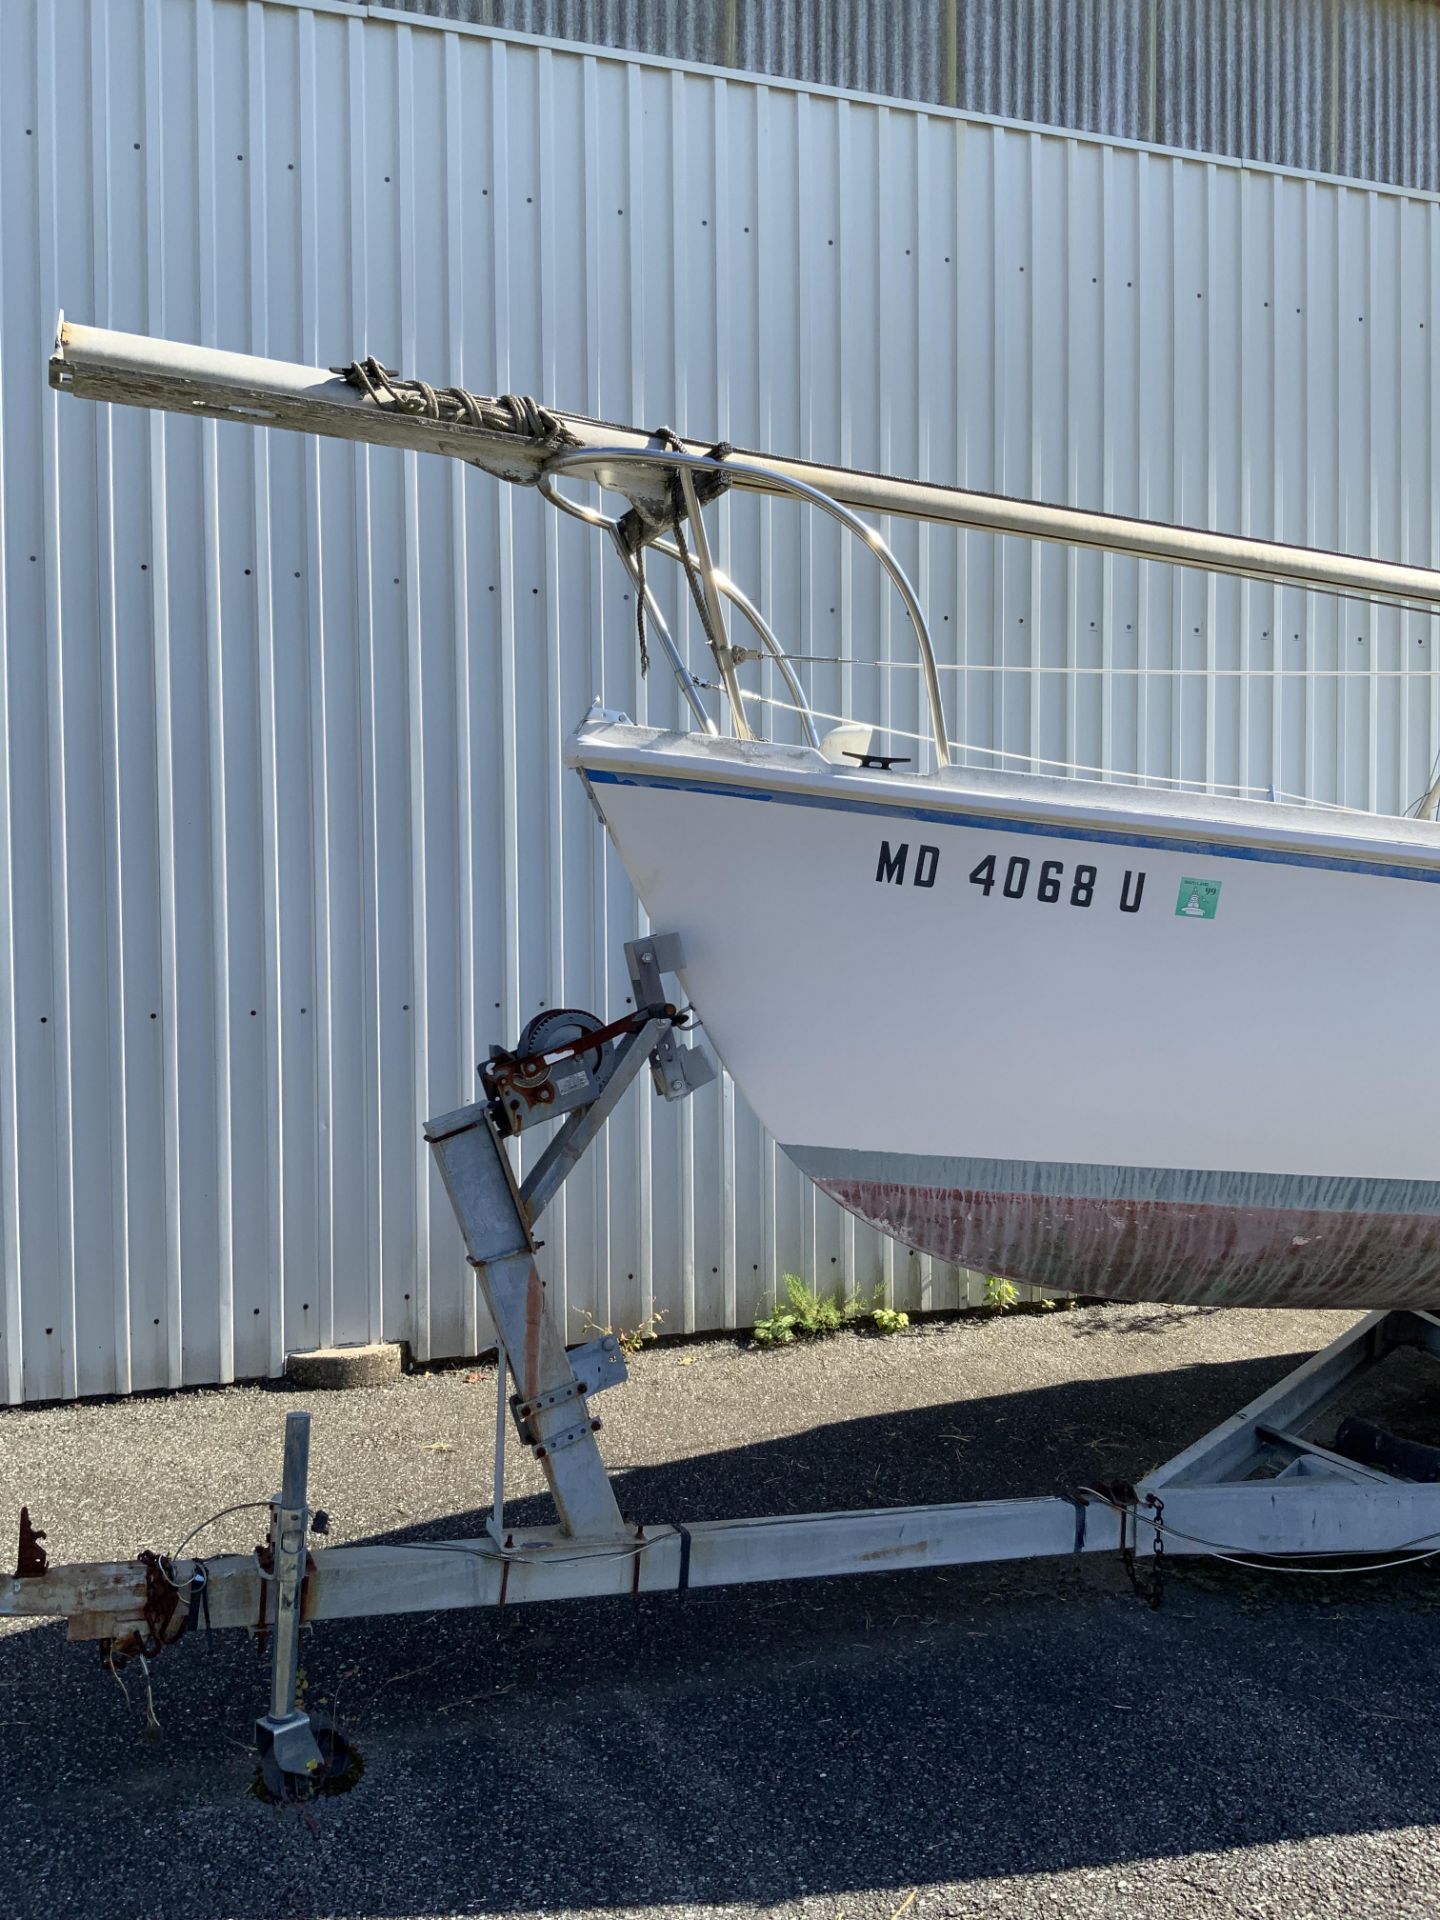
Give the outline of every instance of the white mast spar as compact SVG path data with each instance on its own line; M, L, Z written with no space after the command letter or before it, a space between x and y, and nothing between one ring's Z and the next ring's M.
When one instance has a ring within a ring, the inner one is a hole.
M1440 569L1005 496L647 433L505 396L497 400L390 376L372 360L345 370L325 369L77 324L61 318L49 370L51 386L85 398L446 455L516 484L543 485L553 501L554 465L584 463L586 475L630 499L648 539L674 527L675 458L689 455L737 490L825 498L852 513L890 515L1019 538L1059 543L1289 587L1359 598L1433 615L1440 611ZM1438 778L1419 807L1422 817L1434 817L1440 794ZM732 704L743 726L743 708L726 674ZM696 473L686 472L692 509ZM648 449L658 455L654 465L638 457Z

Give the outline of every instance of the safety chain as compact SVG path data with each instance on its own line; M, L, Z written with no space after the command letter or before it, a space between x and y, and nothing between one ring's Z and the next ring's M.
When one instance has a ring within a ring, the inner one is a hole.
M1152 1564L1148 1575L1141 1575L1136 1562L1135 1545L1140 1515L1138 1501L1132 1490L1131 1502L1121 1517L1121 1548L1122 1560L1134 1592L1153 1609L1159 1609L1163 1603L1165 1587L1165 1545L1163 1529L1164 1500L1153 1493L1144 1495L1144 1504L1151 1512L1154 1535Z
M1124 1480L1088 1484L1067 1497L1076 1507L1076 1552L1083 1550L1085 1526L1084 1511L1091 1498L1097 1499L1118 1515L1120 1523L1119 1542L1121 1561L1134 1592L1154 1610L1163 1604L1165 1583L1164 1500L1152 1492L1141 1496L1133 1484ZM1137 1564L1137 1544L1142 1505L1148 1510L1147 1517L1154 1534L1151 1569L1143 1575Z
M494 397L477 395L459 386L436 388L421 380L400 378L372 355L335 370L382 408L452 424L463 425L493 433L513 434L556 449L580 444L559 417L528 396L507 394Z

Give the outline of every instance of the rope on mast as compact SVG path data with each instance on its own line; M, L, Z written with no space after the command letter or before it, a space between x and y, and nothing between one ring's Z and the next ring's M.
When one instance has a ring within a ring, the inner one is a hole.
M372 355L333 369L381 408L452 424L462 424L493 433L511 434L557 450L581 444L559 416L527 395L505 394L493 397L475 394L459 386L437 388L422 380L401 378Z

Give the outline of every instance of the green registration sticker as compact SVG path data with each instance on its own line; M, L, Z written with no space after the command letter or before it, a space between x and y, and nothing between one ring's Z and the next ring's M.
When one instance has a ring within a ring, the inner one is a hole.
M1213 920L1216 915L1221 887L1221 882L1203 880L1187 877L1181 879L1175 912L1177 916L1198 919Z

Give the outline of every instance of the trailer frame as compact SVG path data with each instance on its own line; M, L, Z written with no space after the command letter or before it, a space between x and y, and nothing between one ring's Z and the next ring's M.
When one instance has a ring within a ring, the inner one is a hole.
M157 1655L198 1623L271 1635L270 1704L255 1726L263 1779L277 1800L307 1800L350 1762L344 1737L304 1710L296 1689L301 1630L327 1620L647 1593L1024 1559L1118 1552L1143 1596L1158 1605L1165 1558L1202 1555L1275 1564L1440 1555L1440 1484L1375 1465L1375 1453L1440 1477L1440 1454L1407 1442L1326 1445L1305 1430L1398 1348L1440 1359L1440 1317L1421 1310L1374 1311L1191 1446L1137 1481L1100 1482L1050 1496L721 1520L643 1522L622 1516L600 1449L590 1399L627 1378L625 1357L613 1333L568 1349L535 1263L535 1224L643 1066L663 1099L681 1100L714 1074L706 1055L676 1038L689 1018L663 995L661 976L684 965L678 938L652 935L626 946L636 1012L600 1045L593 1030L539 1055L493 1053L487 1087L527 1089L519 1119L496 1095L431 1120L425 1129L498 1336L493 1501L480 1534L450 1540L323 1546L329 1518L308 1505L309 1412L285 1417L282 1488L271 1499L266 1542L252 1554L50 1566L27 1510L22 1512L17 1573L0 1587L0 1615L66 1618L71 1639L98 1639L106 1665ZM558 1514L554 1525L511 1526L506 1518L505 1455L510 1427L542 1467ZM526 1180L515 1177L505 1138L570 1099L572 1108Z

